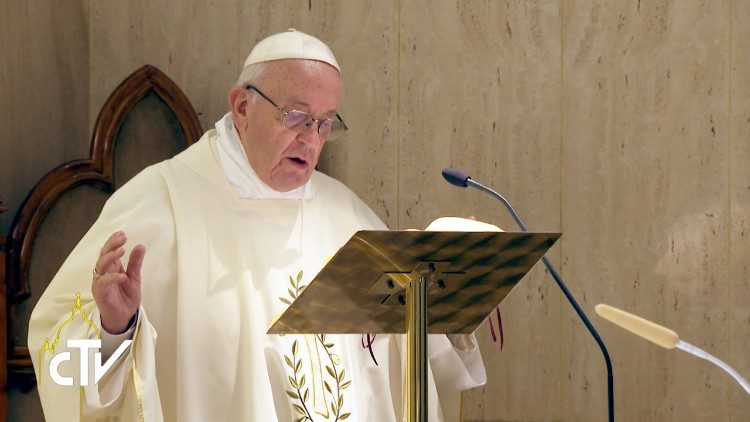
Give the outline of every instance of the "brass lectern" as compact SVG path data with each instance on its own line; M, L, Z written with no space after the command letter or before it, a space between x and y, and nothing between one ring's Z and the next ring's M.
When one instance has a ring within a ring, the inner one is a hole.
M556 233L401 231L359 231L347 242L270 328L268 334L309 334L326 333L337 334L386 333L407 334L406 403L404 407L408 422L427 421L427 334L468 334L473 332L560 236Z

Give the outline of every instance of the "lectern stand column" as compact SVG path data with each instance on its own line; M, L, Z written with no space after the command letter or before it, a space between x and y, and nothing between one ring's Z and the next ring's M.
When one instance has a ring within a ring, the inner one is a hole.
M406 379L407 390L405 411L408 415L405 419L409 422L426 422L428 418L428 390L427 361L428 357L427 350L427 290L428 278L423 275L414 278L404 286L407 311L407 366Z

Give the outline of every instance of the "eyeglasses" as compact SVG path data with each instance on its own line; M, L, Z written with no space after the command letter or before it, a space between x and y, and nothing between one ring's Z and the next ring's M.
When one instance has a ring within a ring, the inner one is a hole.
M302 134L306 134L310 133L314 126L314 122L318 122L317 128L320 139L334 140L340 137L348 128L343 121L339 114L336 114L336 119L316 119L307 113L296 110L286 111L279 106L256 87L252 85L246 85L245 90L253 90L266 100L284 115L282 122L283 127L288 131Z

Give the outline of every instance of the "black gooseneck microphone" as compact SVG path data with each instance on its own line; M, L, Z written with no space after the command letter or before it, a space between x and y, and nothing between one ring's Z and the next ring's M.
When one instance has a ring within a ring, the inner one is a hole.
M541 258L547 269L598 345L603 355L607 367L608 385L608 409L609 421L614 421L613 373L611 361L606 347L599 334L591 323L586 314L579 305L576 300L563 281L557 271L545 256ZM466 187L470 186L476 188L489 194L501 201L510 213L521 230L525 232L529 231L515 210L506 198L497 192L486 186L471 179L467 172L461 169L453 168L447 168L442 171L443 177L450 183L459 187Z

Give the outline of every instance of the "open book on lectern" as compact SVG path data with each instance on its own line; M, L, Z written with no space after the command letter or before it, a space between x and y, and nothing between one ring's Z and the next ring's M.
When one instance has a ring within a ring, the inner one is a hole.
M355 233L308 285L300 295L270 327L268 334L315 334L406 333L404 285L410 278L424 276L429 278L427 298L427 324L429 333L454 334L472 333L554 243L561 233L505 232L492 225L462 218L448 217L435 220L425 231L411 230L366 230Z

